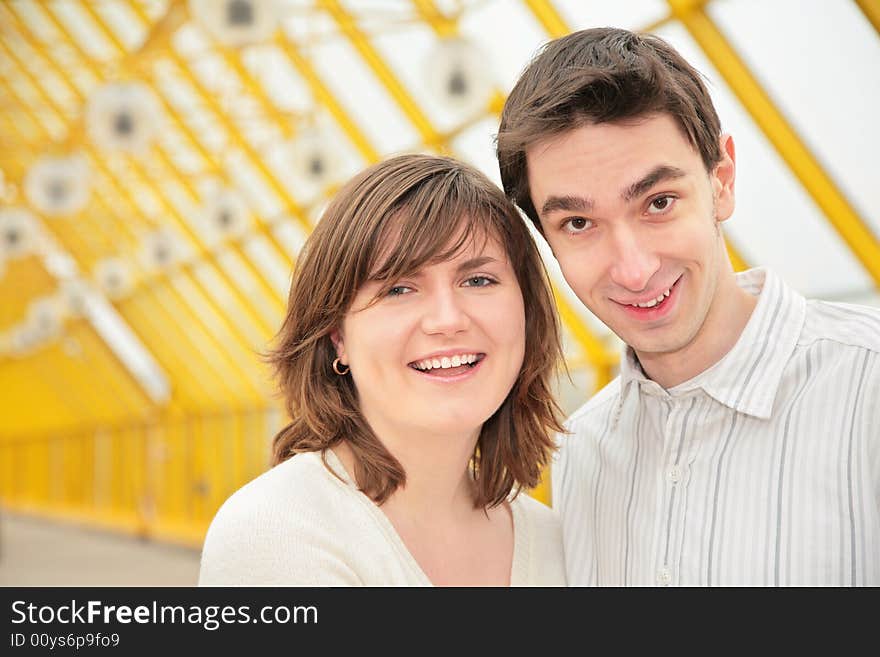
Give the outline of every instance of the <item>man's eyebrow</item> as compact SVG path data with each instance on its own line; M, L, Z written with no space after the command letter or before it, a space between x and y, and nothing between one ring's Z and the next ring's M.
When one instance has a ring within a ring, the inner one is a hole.
M646 175L625 189L621 195L624 201L629 202L643 194L659 182L681 178L687 175L685 171L676 167L668 165L658 165Z
M582 212L587 212L591 210L593 206L592 200L586 197L568 196L552 196L548 197L542 206L540 214L545 215L557 211Z

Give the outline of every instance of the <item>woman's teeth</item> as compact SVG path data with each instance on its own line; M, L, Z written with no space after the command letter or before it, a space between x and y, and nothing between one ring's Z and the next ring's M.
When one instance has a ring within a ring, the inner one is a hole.
M471 365L478 360L478 354L462 354L452 356L421 360L414 363L415 368L424 371L429 371L433 369L448 369L454 367L458 367L462 365Z
M656 298L644 303L634 303L629 305L634 307L645 308L650 308L655 306L666 298L670 295L671 288L666 290L660 295Z

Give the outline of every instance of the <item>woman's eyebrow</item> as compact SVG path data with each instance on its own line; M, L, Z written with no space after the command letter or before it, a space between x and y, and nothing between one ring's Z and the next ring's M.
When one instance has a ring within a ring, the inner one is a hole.
M459 273L469 270L478 268L488 263L497 262L497 261L494 257L484 255L466 260L457 266L456 271Z
M491 256L483 255L466 260L457 265L455 270L458 275L466 271L478 268L486 264L498 262L497 259ZM374 274L367 279L367 282L381 284L387 283L390 279L388 276L378 276ZM417 278L423 275L422 269L408 273L407 276Z

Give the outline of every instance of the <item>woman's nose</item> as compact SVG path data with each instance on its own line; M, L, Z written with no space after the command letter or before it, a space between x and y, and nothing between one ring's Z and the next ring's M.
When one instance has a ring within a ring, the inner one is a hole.
M467 329L470 325L470 318L464 307L462 300L456 295L455 291L450 290L433 294L426 298L422 325L424 332L431 334L453 334Z

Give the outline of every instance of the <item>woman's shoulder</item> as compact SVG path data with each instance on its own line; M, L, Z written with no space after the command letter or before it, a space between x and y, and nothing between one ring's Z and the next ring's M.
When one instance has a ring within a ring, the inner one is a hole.
M304 569L315 565L315 561L327 558L345 542L338 540L355 527L364 524L363 513L356 498L344 483L327 470L319 453L303 453L295 456L267 471L232 494L218 510L208 529L203 547L200 580L202 584L227 583L277 583L280 578L295 583L300 573L289 570L294 564Z
M270 512L277 510L287 515L290 509L321 502L329 495L339 495L343 493L342 487L334 485L333 476L324 466L320 453L310 452L298 454L271 468L235 491L224 503L218 512L218 516L245 512L250 513L255 511Z

